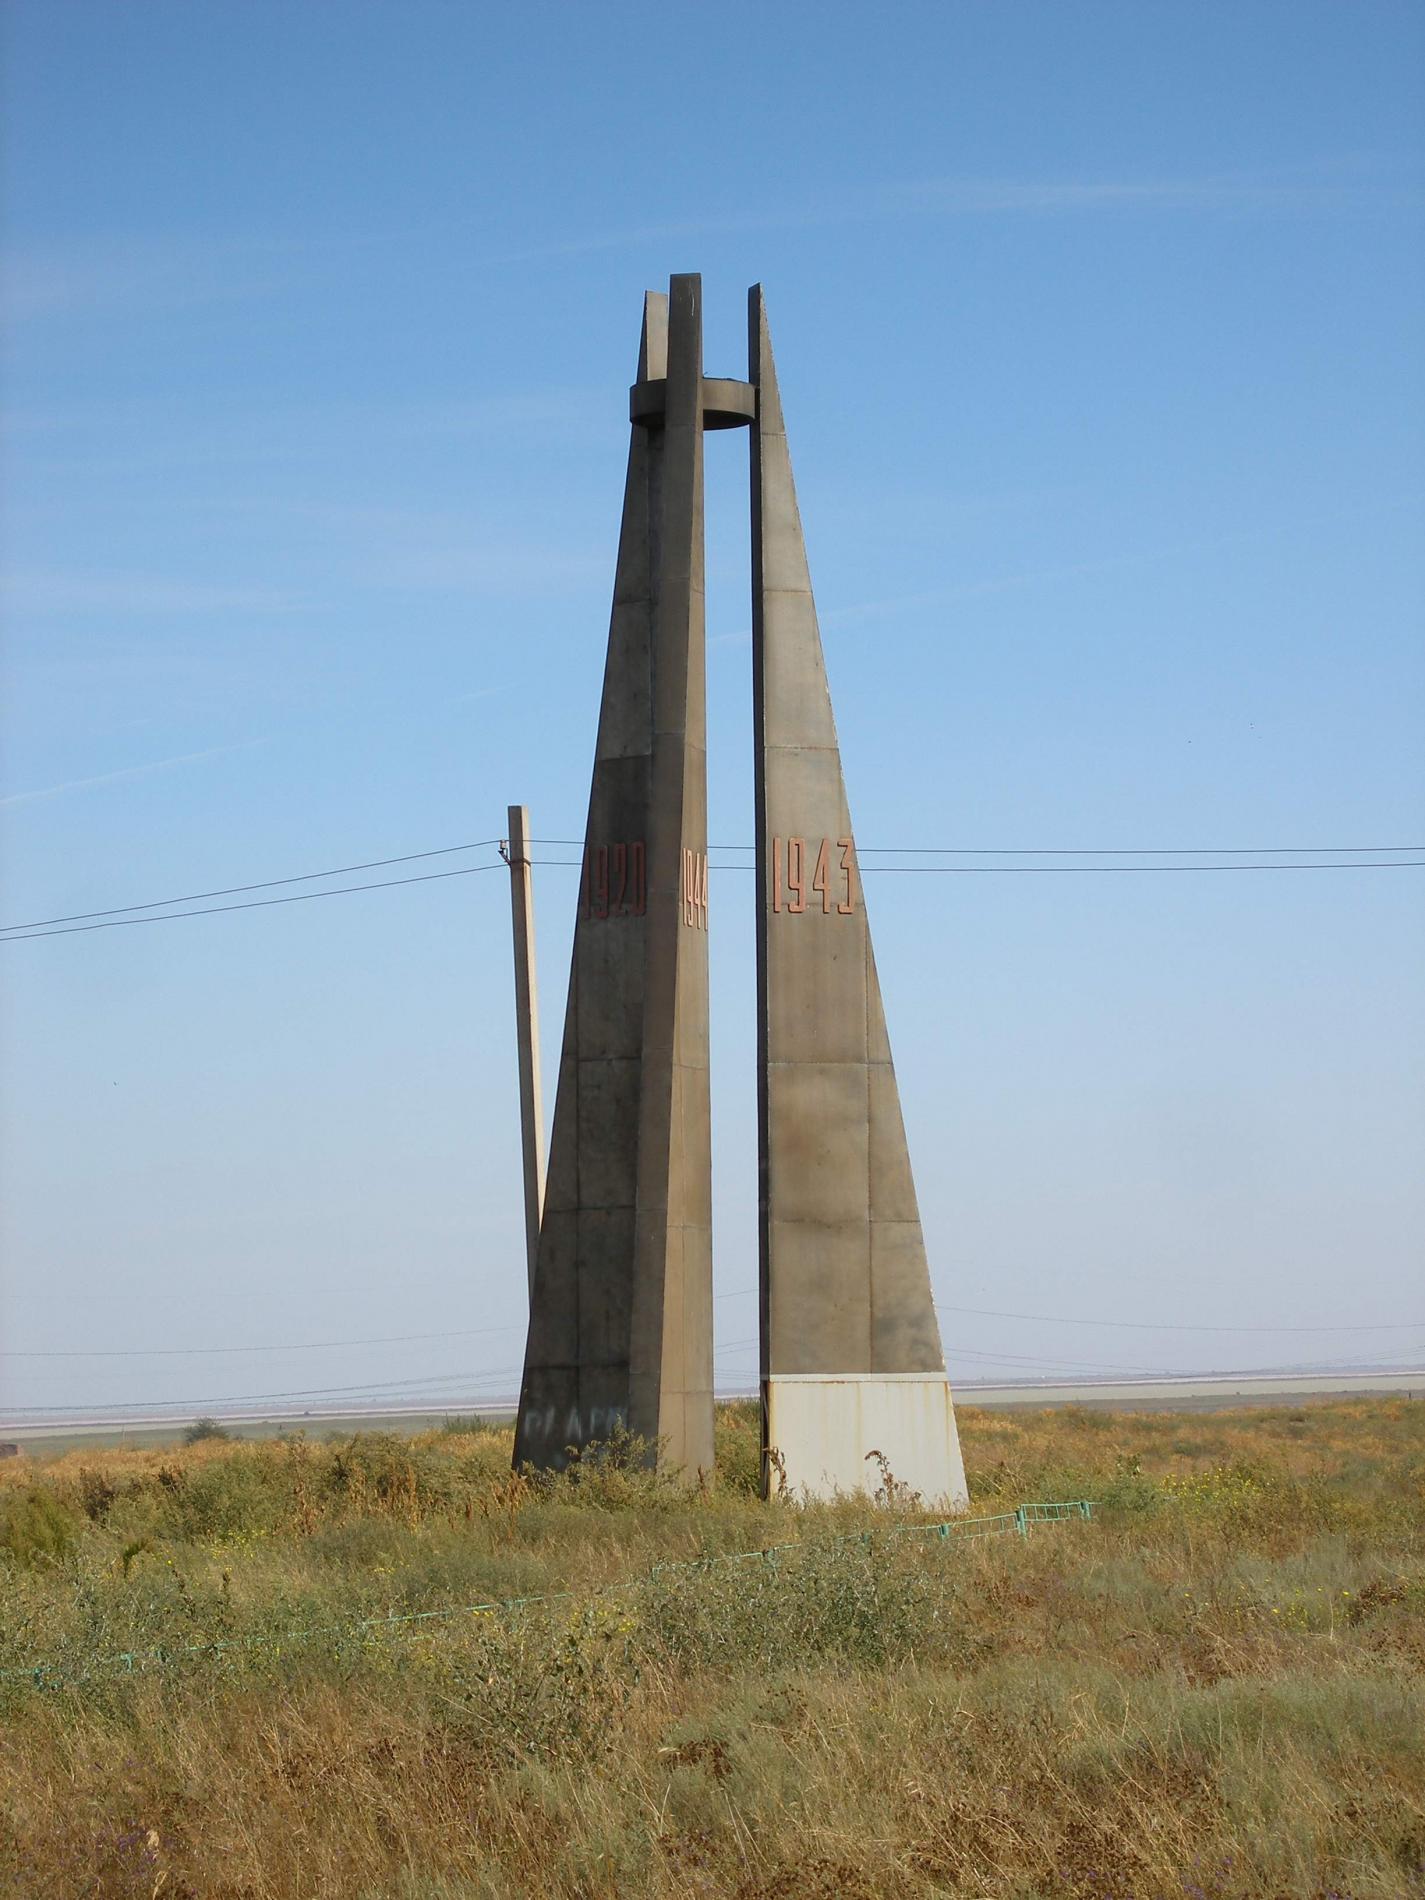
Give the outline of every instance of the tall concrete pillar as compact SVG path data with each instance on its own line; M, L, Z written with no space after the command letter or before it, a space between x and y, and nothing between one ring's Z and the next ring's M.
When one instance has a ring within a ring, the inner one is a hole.
M877 1487L882 1454L895 1478L932 1500L964 1505L964 1475L859 871L763 299L758 286L749 293L749 375L758 395L751 442L759 1073L761 1371L766 1447L793 1490L818 1494Z
M702 377L700 279L682 275L646 300L638 378L630 395L631 443L567 1009L515 1445L515 1464L560 1469L569 1454L624 1429L661 1445L663 1461L692 1478L712 1465L711 1179L708 1043L704 565L702 438L711 391Z

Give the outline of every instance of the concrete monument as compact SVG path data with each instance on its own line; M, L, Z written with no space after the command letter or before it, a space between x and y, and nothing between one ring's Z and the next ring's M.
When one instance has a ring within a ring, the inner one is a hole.
M702 431L751 424L754 696L756 718L761 1346L764 1450L796 1492L875 1488L874 1453L924 1497L963 1502L963 1474L857 862L761 292L751 291L749 381L702 376L700 279L684 275L647 297L637 379L630 393L631 444L569 991L515 1444L515 1464L549 1468L626 1429L690 1479L712 1466L712 1341Z

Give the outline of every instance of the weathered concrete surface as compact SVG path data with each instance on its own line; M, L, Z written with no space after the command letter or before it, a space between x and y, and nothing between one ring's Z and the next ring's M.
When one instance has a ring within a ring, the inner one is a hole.
M646 302L637 384L666 383L660 413L633 427L548 1175L516 1432L515 1463L561 1468L569 1453L625 1429L663 1445L664 1460L692 1477L712 1464L711 1176L708 1074L706 808L703 567L701 316L698 278L674 277L668 298L650 293Z
M713 1375L709 1054L702 325L699 278L689 275L671 279L666 396L662 430L662 506L655 525L656 568L653 591L652 762L647 832L649 873L642 1088L637 1154L638 1190L634 1244L634 1292L630 1371L630 1429L663 1442L665 1461L692 1478L713 1465Z
M966 1493L953 1411L943 1370L926 1374L790 1376L767 1381L767 1435L785 1460L788 1487L820 1497L881 1487L888 1480L919 1495L925 1505L964 1508Z
M764 1421L793 1489L875 1488L878 1473L864 1461L872 1450L883 1452L899 1479L913 1466L924 1495L964 1502L964 1481L914 1186L862 890L763 300L757 286L749 294L749 379L757 386L757 418L752 434L753 637L756 744L761 1321ZM914 1403L892 1385L914 1374Z

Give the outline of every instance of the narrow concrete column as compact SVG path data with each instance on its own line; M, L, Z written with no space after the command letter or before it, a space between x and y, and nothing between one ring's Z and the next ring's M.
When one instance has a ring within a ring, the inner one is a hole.
M749 377L757 388L757 417L751 438L759 1080L761 1363L766 1449L781 1458L791 1487L817 1494L877 1487L882 1453L895 1476L931 1500L965 1503L964 1477L859 870L761 288L749 292Z
M516 1015L528 1282L532 1301L544 1189L545 1166L532 879L529 851L529 812L525 806L508 807L507 861L510 867Z
M693 1477L713 1462L711 1175L708 991L702 329L699 277L671 278L666 392L663 421L663 506L653 609L652 777L649 816L649 904L643 1046L644 1070L638 1149L639 1197L635 1241L629 1423L633 1432L662 1443L666 1462Z
M701 324L698 278L678 277L667 296L648 294L631 413L633 424L565 1025L515 1445L515 1463L560 1469L570 1454L626 1429L662 1447L663 1461L694 1479L712 1460L710 1137L708 1106L706 793L704 687Z
M662 432L635 426L632 430L546 1184L514 1452L514 1464L561 1469L575 1450L627 1428L634 1227L638 1188L637 1148L641 1097L648 873L647 852L652 753L652 638L655 538L662 511ZM648 293L637 368L640 381L666 378L667 298Z

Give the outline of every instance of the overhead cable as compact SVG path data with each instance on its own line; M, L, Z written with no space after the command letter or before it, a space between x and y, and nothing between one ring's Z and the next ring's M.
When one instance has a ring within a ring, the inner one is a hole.
M1425 851L1425 843L1400 846L1221 847L925 847L904 845L880 847L857 846L857 857L877 855L1039 857L1050 856L1096 857L1111 856L1251 856L1378 855L1388 852ZM544 846L579 847L586 841L577 838L532 838L530 842ZM753 843L712 844L706 848L711 851L754 850Z
M177 1412L200 1416L226 1406L259 1404L277 1400L340 1398L375 1400L439 1398L436 1388L463 1387L473 1399L481 1396L474 1388L503 1385L506 1390L518 1389L519 1368L500 1368L381 1383L201 1398L39 1406L5 1406L0 1416L14 1420L29 1418L67 1423L131 1415L153 1415ZM1212 1381L1274 1377L1383 1376L1417 1371L1392 1360L1314 1362L1219 1369L1190 1369L1129 1365L1113 1362L1078 1362L970 1348L950 1348L949 1359L1015 1368L1083 1372L1109 1372L1142 1379L1181 1381ZM751 1340L730 1342L728 1350L752 1345Z
M1055 865L858 865L862 875L917 874L926 875L1046 875L1217 872L1295 872L1321 870L1372 870L1388 868L1425 868L1425 860L1369 860L1360 858L1342 861L1315 861L1290 863ZM582 868L582 861L532 858L530 864L566 868ZM714 867L720 872L755 870L753 863L732 864L720 863Z
M1035 1315L954 1305L936 1302L937 1311L941 1312L1033 1322L1137 1330L1231 1333L1309 1333L1353 1331L1387 1331L1418 1330L1425 1327L1425 1322L1346 1323L1308 1326L1290 1325L1271 1326L1257 1325L1228 1326L1217 1324L1135 1322L1062 1316Z
M1425 852L1425 844L1398 846L1210 847L928 847L912 846L858 847L858 856L1093 857L1253 857L1380 856L1385 853ZM505 841L493 838L346 864L325 869L178 895L167 899L120 905L85 913L70 913L0 927L0 935L121 916L144 910L166 910L170 907L331 877L496 846ZM530 842L544 846L579 847L586 841L572 838L534 838ZM710 844L709 851L753 850L752 844ZM569 862L543 859L547 863Z
M11 926L0 926L0 934L110 917L143 910L164 909L177 904L195 903L218 897L240 894L299 882L310 881L439 856L497 846L502 840L488 839L468 844L437 848L380 859L349 864L311 873L297 874L235 886L179 895L169 899L119 906L87 913L68 914Z
M338 1397L365 1397L423 1391L429 1388L457 1384L472 1385L520 1377L517 1369L500 1369L492 1371L449 1374L416 1379L325 1388L298 1389L266 1393L166 1400L153 1400L96 1404L75 1403L3 1408L5 1416L60 1416L80 1418L111 1414L176 1410L199 1413L218 1406L264 1403L272 1400Z
M387 1336L336 1341L275 1343L246 1346L235 1345L181 1348L169 1347L75 1350L0 1350L0 1358L119 1358L157 1356L203 1356L338 1349L462 1338L519 1330L513 1324L415 1335Z
M338 1350L483 1336L521 1330L514 1324L413 1335L379 1336L320 1342L270 1342L252 1345L102 1349L0 1349L0 1359L47 1359L227 1356L321 1350ZM1033 1315L936 1303L937 1312L1008 1319L1023 1322L1154 1331L1204 1332L1237 1335L1246 1333L1289 1334L1425 1330L1425 1322L1342 1323L1313 1325L1231 1325L1163 1322L1136 1322L1047 1315ZM755 1294L757 1287L745 1287L714 1296L720 1301ZM756 1341L736 1341L736 1346Z
M104 922L68 925L61 928L36 930L1 938L5 942L25 941L65 934L78 934L136 925L163 923L184 918L283 905L362 892L448 879L505 868L501 861L433 873L266 899L250 900L242 903L168 912L151 916L119 916Z

